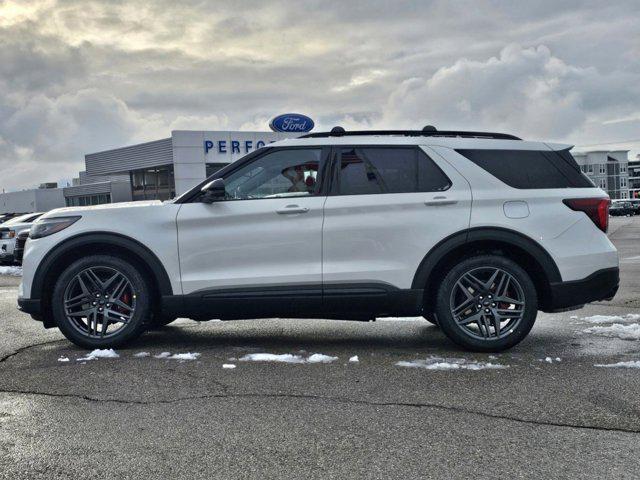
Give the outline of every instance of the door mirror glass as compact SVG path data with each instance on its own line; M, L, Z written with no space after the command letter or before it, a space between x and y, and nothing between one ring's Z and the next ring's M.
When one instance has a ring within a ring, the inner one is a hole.
M216 201L223 200L226 195L226 188L224 179L220 178L211 181L206 184L201 188L202 196L202 202L207 203L212 203Z

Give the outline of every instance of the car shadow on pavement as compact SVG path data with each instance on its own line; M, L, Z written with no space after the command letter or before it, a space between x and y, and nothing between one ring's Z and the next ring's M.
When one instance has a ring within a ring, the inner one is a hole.
M245 321L221 322L191 326L187 324L176 326L170 325L157 330L149 331L138 340L128 345L126 349L197 349L208 350L225 347L270 348L279 350L322 347L333 348L347 347L351 349L367 348L422 349L455 349L438 328L426 322L403 322L396 324L381 321L379 325L364 322L320 321L271 320L257 323Z

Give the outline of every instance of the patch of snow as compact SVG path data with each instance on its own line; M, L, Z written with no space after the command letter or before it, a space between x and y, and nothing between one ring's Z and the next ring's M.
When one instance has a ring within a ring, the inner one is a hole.
M68 362L71 360L67 357L60 357L56 360L59 362Z
M254 353L252 354L247 354L240 358L239 361L275 362L283 363L302 364L307 363L311 364L318 363L331 363L338 359L337 357L316 353L311 355L306 359L300 355L288 354L255 353Z
M598 367L609 368L640 368L640 361L622 361L624 362L620 362L612 364L595 364L594 366Z
M0 266L0 275L11 276L22 276L22 268L17 266Z
M618 324L614 324L610 326L597 326L588 328L583 331L585 333L599 335L607 337L619 338L625 340L640 340L640 324L635 323L627 325Z
M304 359L300 355L286 354L255 353L245 355L238 360L241 361L246 361L269 362L294 363L300 364L304 363Z
M351 363L358 363L359 361L359 357L356 355L351 357L350 356L349 361Z
M401 361L396 363L397 366L413 368L421 368L431 370L470 370L474 371L488 369L504 369L509 367L508 365L504 365L487 362L479 362L456 358L443 358L433 356L427 359L421 359L410 361Z
M160 354L154 355L154 358L161 359L167 358L171 356L171 353L169 352L161 352Z
M634 313L623 316L613 315L596 315L582 318L582 320L592 323L599 324L604 323L627 322L631 322L640 320L640 314L632 314Z
M223 364L222 367L224 369L235 369L236 367L236 365L234 364Z
M95 349L84 357L76 359L78 361L84 361L95 360L101 358L119 358L119 354L112 349Z
M180 360L184 361L191 360L197 360L198 358L201 354L199 353L194 353L188 352L190 353L182 353L174 354L166 358L173 360Z
M551 357L547 357L543 360L548 363L553 363L553 359Z
M339 358L337 357L321 354L316 353L309 356L307 360L305 360L309 363L329 363L333 362Z
M150 355L150 353L148 352L142 351L144 352L139 352L133 355L134 357L139 358L149 357Z
M423 321L427 321L422 317L379 317L381 318L376 318L376 321L389 321L404 322Z

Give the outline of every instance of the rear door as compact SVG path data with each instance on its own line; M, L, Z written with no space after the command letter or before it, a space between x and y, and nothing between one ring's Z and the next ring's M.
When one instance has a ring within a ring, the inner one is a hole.
M333 186L325 204L323 235L323 272L325 305L329 311L344 307L344 298L350 298L349 292L361 292L364 298L377 289L410 289L419 264L430 249L449 235L468 228L470 220L471 192L468 182L452 167L432 150L416 146L348 146L334 149L332 166Z

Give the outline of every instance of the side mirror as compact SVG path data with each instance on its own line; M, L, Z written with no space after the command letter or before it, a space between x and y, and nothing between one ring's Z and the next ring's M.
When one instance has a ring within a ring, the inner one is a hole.
M207 203L212 203L216 201L223 200L226 195L225 181L221 177L206 184L201 188L202 196L202 202Z

